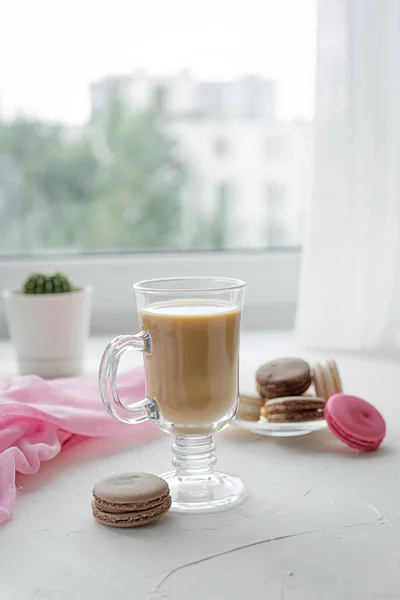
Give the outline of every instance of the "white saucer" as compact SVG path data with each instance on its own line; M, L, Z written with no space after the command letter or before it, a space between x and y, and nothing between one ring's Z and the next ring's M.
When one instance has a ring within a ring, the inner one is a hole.
M262 417L258 422L238 419L237 418L233 420L232 425L259 435L278 437L292 437L306 435L315 431L324 430L327 426L326 420L319 420L288 423L271 423Z

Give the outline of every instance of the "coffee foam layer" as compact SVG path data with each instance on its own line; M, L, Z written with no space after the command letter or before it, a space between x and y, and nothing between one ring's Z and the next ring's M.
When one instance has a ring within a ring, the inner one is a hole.
M164 315L193 316L214 315L238 311L238 308L234 304L227 302L209 302L198 300L186 300L184 301L173 301L156 303L147 307L141 312L143 313Z

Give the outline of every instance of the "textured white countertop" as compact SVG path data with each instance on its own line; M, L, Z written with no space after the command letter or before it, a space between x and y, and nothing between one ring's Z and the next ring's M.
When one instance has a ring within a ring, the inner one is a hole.
M160 433L145 446L132 426L132 439L121 441L88 441L64 451L59 457L43 465L36 476L18 476L19 493L14 520L0 528L0 600L107 600L226 599L331 600L400 598L400 401L399 396L400 364L399 360L336 354L346 391L363 396L379 408L387 420L388 435L380 451L362 455L344 446L325 430L305 437L280 439L260 437L231 427L216 436L220 468L238 475L246 482L248 497L244 503L226 512L193 516L171 513L154 525L130 530L109 529L95 523L90 510L91 488L98 478L118 471L143 470L158 473L169 469L171 436ZM255 368L269 358L297 354L290 333L244 333L242 344L242 390L251 390ZM15 367L9 343L0 342L0 377L14 373ZM92 340L89 349L88 372L95 373L105 340ZM316 358L313 354L300 352L306 358Z

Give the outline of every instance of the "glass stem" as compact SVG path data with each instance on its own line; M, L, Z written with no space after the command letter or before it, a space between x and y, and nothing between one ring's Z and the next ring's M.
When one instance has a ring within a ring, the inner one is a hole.
M214 466L217 462L216 453L216 445L211 435L191 434L178 434L172 446L173 457L172 462L176 470L176 476L181 477L194 477L199 478L204 477L208 477L214 472Z

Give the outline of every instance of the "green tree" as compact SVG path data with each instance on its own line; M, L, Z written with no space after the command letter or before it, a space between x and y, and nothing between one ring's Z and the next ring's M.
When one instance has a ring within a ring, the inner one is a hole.
M226 247L229 206L229 190L226 185L220 187L214 209L208 214L197 203L198 194L192 184L197 178L180 157L178 145L169 134L163 116L164 92L158 89L153 104L142 112L132 112L117 92L104 111L78 130L73 131L59 125L19 118L11 122L0 122L0 251L28 252L59 249L64 251L176 249L180 248L205 249Z
M115 248L145 249L152 248L175 248L179 242L179 236L181 225L181 203L182 191L186 178L186 167L178 156L176 142L165 133L159 111L152 108L140 113L132 113L117 96L110 104L104 116L92 123L92 134L97 146L100 165L100 175L98 179L98 194L94 219L93 242L99 248L106 239L108 247Z
M164 133L158 112L152 108L140 114L132 114L119 99L115 98L103 117L72 134L60 126L24 119L0 123L0 230L4 247L28 251L47 248L64 248L80 250L100 249L139 249L176 247L180 229L181 190L185 180L185 167L177 157L175 143Z
M203 207L198 207L193 216L195 218L196 224L192 231L189 240L186 241L190 249L197 250L223 249L227 247L228 243L227 237L229 221L229 212L233 208L229 206L230 202L230 187L226 184L220 184L218 188L214 206L210 211L206 212Z
M3 198L0 215L0 222L3 227L3 234L11 231L11 238L7 241L18 250L34 250L46 248L83 247L87 232L84 228L83 210L93 201L94 177L97 171L97 160L88 141L81 135L71 138L67 136L67 132L59 126L21 119L6 123L0 123L0 165L3 164L3 175L0 168L0 188ZM12 167L13 176L6 178L4 173L6 164Z
M98 161L91 144L84 133L75 139L65 141L61 144L56 144L51 155L47 157L45 167L38 177L40 187L46 199L47 211L47 216L40 225L38 233L45 246L58 248L62 247L85 250L90 249L91 214L95 206L98 168Z
M29 250L32 239L31 217L33 213L41 213L41 205L44 200L38 179L38 174L44 167L43 157L48 155L49 147L53 145L58 135L58 130L51 126L46 126L36 121L29 121L22 118L9 123L0 121L0 154L2 169L0 184L3 198L0 222L2 229L3 240L6 232L11 232L11 244L19 241L21 249Z

